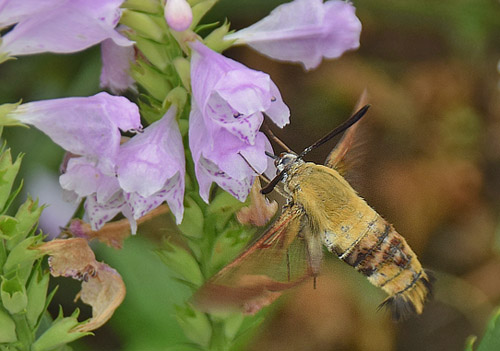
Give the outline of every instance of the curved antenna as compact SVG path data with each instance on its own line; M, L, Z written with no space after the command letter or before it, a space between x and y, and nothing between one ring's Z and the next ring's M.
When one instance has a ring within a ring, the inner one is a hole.
M297 159L301 159L308 153L331 139L337 135L343 132L357 122L364 116L371 105L367 104L359 110L343 123L337 127L329 133L320 139L310 146L305 149L298 155ZM285 175L286 169L283 169L278 175L273 178L265 188L261 189L261 194L267 194L271 192L278 183ZM267 155L270 157L272 155Z
M365 114L371 105L367 104L359 110L343 123L337 127L329 133L317 141L313 144L302 151L298 156L299 159L304 157L306 154L320 146L334 137L339 134L346 130L361 119Z
M282 170L279 174L272 179L266 186L266 187L261 189L261 193L263 194L267 194L271 192L278 183L283 177L285 173L285 170Z

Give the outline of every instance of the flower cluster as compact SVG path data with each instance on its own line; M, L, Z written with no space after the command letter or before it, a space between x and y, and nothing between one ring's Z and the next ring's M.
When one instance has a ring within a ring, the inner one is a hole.
M280 128L289 123L289 109L284 103L278 88L268 74L253 70L210 49L245 43L266 55L276 59L302 63L306 69L316 68L323 58L336 58L346 51L358 48L361 25L350 3L336 0L296 0L278 7L270 15L254 25L235 33L218 35L219 42L204 42L192 30L209 6L192 7L184 0L167 0L162 10L169 33L154 38L158 42L169 39L177 41L175 50L167 51L166 57L171 61L177 76L160 84L145 82L147 75L134 73L133 68L160 61L157 48L152 56L141 39L146 31L142 29L140 37L132 15L128 15L122 26L117 27L124 10L120 9L123 0L75 0L26 1L0 0L0 27L15 26L3 36L0 46L0 58L47 52L63 53L76 52L101 42L103 65L100 87L108 87L115 95L135 86L135 80L161 102L163 117L158 116L142 132L138 106L125 98L102 93L86 98L70 98L33 102L19 105L4 116L5 121L14 121L35 126L70 153L59 182L73 200L86 198L85 209L93 230L98 229L120 212L130 221L134 233L136 229L136 220L166 201L178 224L183 218L184 179L186 174L184 147L178 123L185 106L190 106L188 142L201 198L209 203L210 186L215 183L241 201L247 198L256 175L274 171L266 152L273 152L269 140L259 130L266 116ZM185 105L186 100L173 101L169 93L179 83L187 96L191 96L190 105ZM134 136L123 142L122 132L135 132ZM170 77L172 68L163 67L166 76ZM186 79L186 66L190 77Z

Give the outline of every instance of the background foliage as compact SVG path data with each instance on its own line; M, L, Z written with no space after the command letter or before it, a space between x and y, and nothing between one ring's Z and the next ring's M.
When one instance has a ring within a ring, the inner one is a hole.
M497 66L500 55L500 4L493 0L403 1L354 1L363 26L360 49L335 61L325 62L315 71L306 74L301 67L275 63L246 48L233 49L225 53L249 66L269 73L280 89L292 112L291 125L276 134L295 151L302 150L349 115L359 95L366 88L373 106L366 121L365 141L353 181L362 196L403 234L426 266L434 271L438 279L435 300L428 305L423 316L394 325L385 313L375 311L383 295L361 276L332 257L326 258L317 291L307 284L272 307L258 334L246 336L251 344L245 349L302 350L461 350L470 335L483 335L489 319L500 302L500 77ZM78 350L165 350L163 345L186 341L174 315L175 307L190 295L190 291L170 277L170 272L153 251L164 236L175 238L170 222L159 219L140 231L150 235L129 238L120 252L97 244L96 255L119 271L127 286L127 298L109 323L95 332L95 337L86 338L71 346ZM97 93L100 69L99 48L72 55L40 55L24 57L0 66L0 103L40 100L68 96L87 96ZM3 133L14 155L26 151L20 174L25 178L27 191L52 207L59 226L67 221L57 205L60 195L52 185L56 182L62 151L35 129L10 128ZM220 0L205 22L227 17L235 28L242 28L263 17L281 1L261 0ZM80 286L65 280L51 305L51 313L56 317L59 303L67 310L74 310L72 299ZM329 150L325 147L307 156L310 161L322 162ZM42 216L42 227L50 228L51 216L49 207ZM91 313L88 307L81 305L81 318Z

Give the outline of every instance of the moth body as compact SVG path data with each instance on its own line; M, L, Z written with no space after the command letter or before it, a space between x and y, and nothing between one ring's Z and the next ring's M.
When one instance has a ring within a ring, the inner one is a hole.
M422 267L415 254L402 236L362 199L343 177L334 169L312 163L298 162L289 166L284 183L284 190L290 197L289 201L303 210L309 226L308 231L312 237L307 242L311 263L320 262L321 252L317 247L317 242L322 242L329 251L367 277L372 284L383 289L389 296L381 305L389 304L395 319L401 319L412 313L420 314L430 292L431 280ZM313 275L320 268L313 265ZM310 245L313 240L315 245Z

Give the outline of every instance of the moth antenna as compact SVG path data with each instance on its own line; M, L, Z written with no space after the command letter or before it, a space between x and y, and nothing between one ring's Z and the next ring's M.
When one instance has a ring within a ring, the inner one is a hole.
M285 150L286 152L293 153L293 151L281 140L273 133L267 124L268 123L263 123L262 128L263 128L265 133L273 140Z
M371 105L367 104L359 110L343 123L326 135L317 141L313 144L302 151L298 156L298 158L303 158L306 154L320 146L334 137L339 134L346 130L361 119L365 114Z
M267 194L271 192L283 177L285 173L285 170L283 170L276 176L271 180L265 188L261 189L261 193L263 194Z
M262 174L259 173L239 151L238 154L244 159L247 164L258 176L261 180L263 180L266 185L266 187L260 190L262 194L266 194L272 191L277 183L279 182L279 180L275 182L271 189L269 191L265 192L263 191L266 189L272 184L276 177L272 180L269 179L266 175ZM287 197L280 190L276 189L279 194L284 197ZM276 156L271 154L266 151L266 155L272 155L274 159L275 158L279 158Z
M266 156L267 156L275 160L279 158L279 157L266 151L265 152Z

